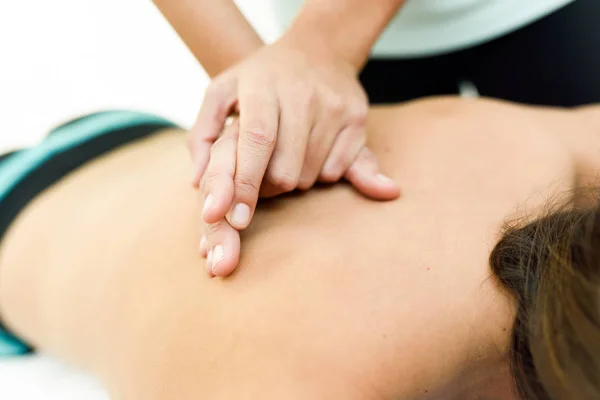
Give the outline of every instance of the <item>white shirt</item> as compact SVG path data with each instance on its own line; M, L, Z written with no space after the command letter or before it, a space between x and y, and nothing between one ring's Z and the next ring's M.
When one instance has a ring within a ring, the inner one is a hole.
M408 0L391 21L375 45L372 52L373 56L379 58L389 58L416 57L440 54L470 47L501 36L524 26L553 12L575 0ZM280 30L284 31L302 6L303 0L271 0Z

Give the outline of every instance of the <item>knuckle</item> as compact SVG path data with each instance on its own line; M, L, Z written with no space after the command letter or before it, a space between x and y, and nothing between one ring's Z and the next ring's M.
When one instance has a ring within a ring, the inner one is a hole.
M355 98L361 103L367 105L369 102L369 98L367 93L363 87L361 86L363 85L359 85L358 84L357 89L354 93L354 98Z
M357 104L352 106L348 114L348 122L351 124L362 126L366 125L367 121L368 111L368 105L362 104Z
M211 224L207 224L206 227L206 234L209 236L213 235L217 233L221 230L222 221L218 221L218 222Z
M243 134L246 139L253 147L264 148L270 148L274 147L276 140L276 135L275 133L265 129L247 129L243 131Z
M218 180L220 178L221 174L221 173L216 170L212 169L207 169L203 177L203 187L204 187L206 191L208 191L214 186L214 182Z
M248 178L244 177L236 177L235 182L235 187L236 193L242 193L248 195L256 195L259 191L260 185L255 183L254 181Z
M301 86L295 90L295 99L300 106L304 108L309 108L316 104L318 99L317 92L312 88L308 88Z
M334 116L340 116L344 113L346 109L346 105L342 98L335 96L333 96L328 99L326 107L328 113Z
M298 178L293 174L287 171L277 169L279 170L269 171L267 179L272 185L285 192L293 191L296 187L298 182Z

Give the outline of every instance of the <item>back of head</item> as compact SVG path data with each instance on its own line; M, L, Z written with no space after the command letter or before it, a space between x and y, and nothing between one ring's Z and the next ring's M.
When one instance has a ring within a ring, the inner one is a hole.
M567 204L530 223L509 227L491 254L491 266L495 274L517 300L517 314L512 334L511 365L517 391L522 398L529 400L547 399L558 400L575 400L600 399L600 202L592 209L579 209Z

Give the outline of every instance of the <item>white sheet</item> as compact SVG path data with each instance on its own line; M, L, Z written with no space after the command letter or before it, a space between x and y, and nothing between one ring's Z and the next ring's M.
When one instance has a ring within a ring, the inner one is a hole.
M149 0L114 0L92 1L70 0L22 0L0 2L0 151L35 143L54 125L86 112L109 108L131 108L158 113L188 127L193 122L207 79L190 54ZM106 396L95 380L47 357L35 356L26 358L0 361L0 400L107 400ZM272 40L274 30L262 0L240 0L239 3L267 40Z
M17 358L0 362L0 398L8 400L100 400L108 400L108 397L100 385L92 378L82 373L72 369L48 357L37 355L36 356Z

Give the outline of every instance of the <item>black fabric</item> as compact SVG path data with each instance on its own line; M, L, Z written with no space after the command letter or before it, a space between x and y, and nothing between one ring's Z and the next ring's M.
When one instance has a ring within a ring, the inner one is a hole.
M11 151L11 152L3 154L0 155L0 167L1 169L2 162L7 159L12 155L16 153L16 151Z
M600 102L600 0L577 0L553 13L521 29L489 42L464 50L437 56L413 59L371 59L359 75L372 104L397 102L435 95L457 94L460 81L472 81L481 95L529 104L567 107Z

